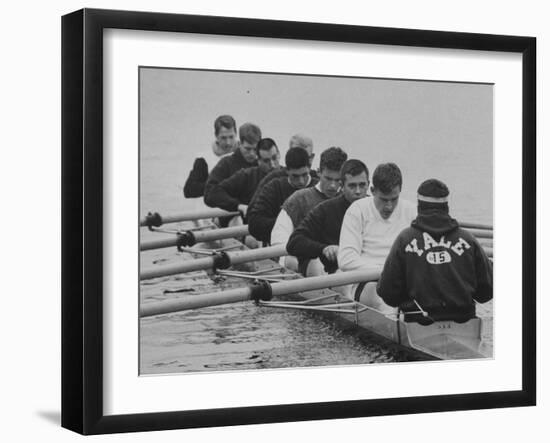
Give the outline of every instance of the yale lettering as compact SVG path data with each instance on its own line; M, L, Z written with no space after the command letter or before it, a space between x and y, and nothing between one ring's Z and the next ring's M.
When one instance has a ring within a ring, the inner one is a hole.
M408 252L415 253L419 256L423 256L422 255L424 251L418 248L417 243L417 239L414 239L406 246L405 251Z
M461 237L458 242L451 248L456 254L460 256L464 253L465 249L470 249L470 245L464 240Z
M451 255L446 251L433 251L428 253L426 259L428 263L436 265L440 264L449 263L452 261Z
M453 246L451 241L445 241L445 235L441 236L440 240L436 241L429 233L423 232L424 247L419 249L418 241L416 238L412 239L405 247L405 252L414 253L421 257L424 252L436 247L450 249L459 256L460 256L467 250L471 248L470 244L461 237ZM439 252L433 252L433 254L426 258L428 262L434 264L447 263L451 261L451 255L445 251L441 251Z
M442 246L446 248L450 247L451 243L450 241L446 242L445 241L445 236L441 236L440 241L436 242L430 234L426 232L423 233L424 245L424 250L428 250L434 247L438 246Z

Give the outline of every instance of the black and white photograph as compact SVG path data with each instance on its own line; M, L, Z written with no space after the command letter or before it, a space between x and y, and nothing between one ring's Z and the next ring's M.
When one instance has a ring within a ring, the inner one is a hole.
M424 413L456 413L536 405L536 134L536 39L528 35L439 31L437 26L406 28L343 25L335 21L265 20L236 15L221 16L87 9L62 16L62 353L62 427L83 434L100 434L332 420L402 416L405 437L432 429L414 418ZM371 433L376 440L387 434L390 424Z
M550 119L550 32L544 2L397 0L390 2L339 2L220 0L188 2L132 0L6 2L2 32L2 289L1 442L265 443L365 441L369 443L448 443L544 440L550 413L549 353L550 235L548 128Z
M493 332L493 265L498 262L498 245L493 245L494 171L494 83L426 80L419 78L382 78L175 68L168 66L139 66L139 376L209 372L368 365L423 364L428 361L492 359L497 338Z

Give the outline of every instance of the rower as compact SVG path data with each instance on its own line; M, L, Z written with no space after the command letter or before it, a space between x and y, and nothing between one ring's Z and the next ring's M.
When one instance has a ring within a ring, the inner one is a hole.
M289 149L297 147L305 149L308 154L309 160L309 167L311 169L313 160L315 156L313 149L313 142L311 138L302 134L294 134L289 141ZM287 171L286 166L282 168L276 169L267 174L259 183L253 196L250 202L252 203L259 194L258 190L261 189L273 179L287 176ZM315 171L311 170L311 173L312 177L316 177Z
M247 207L261 179L274 169L279 169L280 152L277 146L273 139L269 138L263 138L257 143L256 152L258 159L258 166L242 169L238 171L218 184L215 184L210 191L205 197L205 203L211 207L217 207L231 212L239 210L246 218Z
M367 166L359 160L349 159L343 164L340 172L342 183L342 194L322 202L312 209L291 235L287 244L287 252L292 256L298 257L298 271L305 276L313 276L336 272L338 268L337 258L339 238L344 215L351 203L366 196L369 184L369 172Z
M239 143L236 132L236 123L234 118L229 115L220 115L214 122L214 132L215 138L210 151L201 150L194 162L193 167L185 183L183 190L185 198L196 198L204 196L204 189L208 176L208 167L213 167L221 157L232 153L239 148Z
M316 185L318 180L311 177L309 163L309 157L306 151L301 148L296 147L288 150L285 157L285 162L288 172L288 176L275 179L259 190L259 194L255 200L249 205L247 215L249 224L249 232L259 241L266 243L270 242L272 229L278 214L285 200L292 194L299 189Z
M259 127L251 123L244 123L239 129L239 133L240 143L239 148L230 155L222 157L210 173L205 186L204 195L205 204L208 201L210 193L214 186L235 173L241 169L250 167L257 166L257 161L256 148L258 143L261 138L261 131ZM220 221L222 226L226 226L228 221L224 219Z
M295 192L285 200L278 215L271 233L271 244L276 245L281 244L286 245L290 236L294 230L294 228L298 226L308 213L320 203L339 194L341 186L340 174L340 170L348 155L339 147L330 147L322 152L320 160L319 181L315 186L299 190ZM297 257L290 255L281 258L281 265L293 271L298 271L298 266L299 262Z
M350 205L343 219L339 242L338 263L340 270L345 271L363 270L366 272L381 271L386 258L395 239L400 232L409 225L416 215L416 210L413 204L400 198L402 187L402 175L398 166L393 163L385 163L377 166L373 174L371 190L372 198L359 199ZM393 313L395 309L388 307L376 293L374 284L359 286L355 285L348 289L353 297L364 304L384 312Z
M423 182L418 189L418 215L407 229L401 232L395 241L387 258L377 287L378 293L388 305L414 311L420 309L428 314L411 316L408 320L428 324L437 320L449 320L464 322L475 317L475 301L485 303L493 298L493 278L492 265L484 250L472 234L459 226L457 221L449 215L448 197L450 192L444 183L435 179L430 179Z

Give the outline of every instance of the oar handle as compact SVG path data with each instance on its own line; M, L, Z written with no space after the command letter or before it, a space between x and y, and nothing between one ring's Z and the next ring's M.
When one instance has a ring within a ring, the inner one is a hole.
M241 215L239 211L228 211L218 208L207 208L199 210L165 215L161 216L158 212L150 213L146 216L140 219L140 226L160 226L164 224L177 222L197 220L220 217L233 216Z
M225 239L243 237L249 234L248 228L247 224L231 227L214 229L202 231L182 231L168 238L154 239L140 242L140 250L146 250L157 249L174 246L180 246L185 247L192 246L199 243Z

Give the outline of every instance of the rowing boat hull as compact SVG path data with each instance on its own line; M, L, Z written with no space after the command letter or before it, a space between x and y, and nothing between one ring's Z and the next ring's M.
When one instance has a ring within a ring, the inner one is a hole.
M375 336L409 352L418 358L425 359L439 359L446 360L492 358L492 318L475 318L461 324L449 321L436 322L426 327L416 323L408 323L394 317L374 310L364 309L354 313L334 312L327 314L343 325L354 327L359 335ZM297 293L283 299L313 300L323 296L332 297L335 301L343 298L340 294L330 289L326 289ZM281 273L281 269L275 261L268 259L264 259L249 264L245 267L247 271L272 271L276 273ZM210 247L223 247L229 244L240 244L240 249L248 249L243 244L233 239L227 239L203 245Z
M492 338L492 318L475 318L463 323L458 323L451 321L441 321L425 326L416 323L406 322L391 315L386 315L375 310L366 309L354 314L335 312L330 313L333 318L337 318L340 323L355 327L361 334L371 336L375 335L415 354L419 358L449 360L489 358L493 357ZM321 296L333 297L334 301L344 299L339 293L328 289L303 292L284 297L288 299L309 300L317 299ZM254 264L253 270L274 269L274 260L262 260ZM280 272L275 265L275 271Z
M425 326L415 323L409 323L370 309L355 313L356 314L332 312L327 314L336 319L344 326L352 326L361 334L370 338L377 337L414 354L417 358L449 360L492 358L492 342L489 338L492 334L492 323L490 319L475 318L463 323L448 321L435 322L431 325ZM295 300L312 300L321 296L333 296L335 300L341 299L340 294L327 289L320 291L301 292L287 298Z

